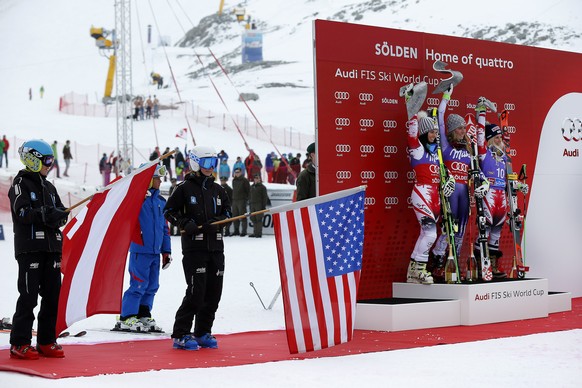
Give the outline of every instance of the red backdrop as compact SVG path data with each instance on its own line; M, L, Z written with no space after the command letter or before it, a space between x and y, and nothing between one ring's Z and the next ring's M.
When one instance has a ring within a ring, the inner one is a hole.
M579 54L492 42L344 23L315 20L316 131L319 166L318 173L319 194L325 194L363 184L367 184L366 229L363 272L358 299L388 297L392 296L392 281L405 281L408 262L420 229L409 203L414 178L406 153L406 109L403 99L398 96L400 87L411 82L426 81L429 85L429 93L423 109L438 105L441 95L431 94L443 75L431 70L436 59L449 63L449 69L461 71L465 79L455 88L447 113L472 114L478 97L484 96L496 103L499 111L507 108L512 129L511 145L516 150L513 159L514 170L519 170L522 164L527 164L528 175L533 177L540 133L545 116L554 101L565 93L582 89L580 70L582 62ZM506 254L500 266L511 269L510 233L506 227L502 234L501 248ZM469 225L460 258L461 263L467 259L469 244ZM488 120L498 123L495 113L488 113ZM469 222L475 234L474 218Z

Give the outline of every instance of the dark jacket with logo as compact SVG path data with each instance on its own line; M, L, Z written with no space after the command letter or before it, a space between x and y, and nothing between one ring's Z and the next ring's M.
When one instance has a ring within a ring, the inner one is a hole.
M178 184L166 203L164 210L164 214L167 220L181 229L191 220L198 226L226 219L231 217L231 207L229 198L224 188L214 182L214 176L207 177L201 174L193 173L188 175L182 183ZM196 251L223 251L222 228L219 228L217 232L209 234L200 232L193 235L182 234L182 253Z
M45 214L53 208L65 209L55 187L39 173L21 170L14 179L8 194L10 201L14 232L14 248L16 257L23 253L42 252L62 252L62 235L59 227L46 225Z

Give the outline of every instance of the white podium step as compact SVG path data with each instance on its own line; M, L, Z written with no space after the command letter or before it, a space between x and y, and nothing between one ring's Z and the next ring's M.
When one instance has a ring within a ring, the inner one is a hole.
M548 292L548 279L506 279L486 283L464 284L443 284L423 285L404 283L393 283L393 298L361 301L357 303L355 328L365 330L397 331L460 325L474 325L546 317L551 313L571 310L571 292Z

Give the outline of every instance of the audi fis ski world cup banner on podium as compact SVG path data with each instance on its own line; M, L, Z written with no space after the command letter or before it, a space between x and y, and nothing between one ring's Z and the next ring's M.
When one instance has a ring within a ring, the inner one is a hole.
M495 103L498 112L508 111L514 172L525 164L530 194L518 196L518 207L526 210L523 246L526 264L531 268L526 277L548 277L551 290L572 292L572 296L582 296L580 244L582 233L582 209L579 198L582 188L582 161L580 154L582 131L582 54L447 36L319 20L314 21L314 48L316 99L316 125L318 168L318 191L320 195L364 184L368 186L366 196L366 229L362 277L358 299L392 297L392 282L405 282L408 262L419 232L419 225L410 204L410 196L415 178L406 153L406 109L404 100L399 95L399 89L406 84L426 81L429 89L423 109L438 106L442 95L432 93L444 75L433 70L433 63L438 60L448 63L447 69L461 71L464 80L455 87L446 114L474 114L477 98L484 96ZM504 252L501 267L511 270L514 247L508 226L502 232L500 249ZM467 226L459 263L464 264L473 245L469 238L470 226L476 238L476 227L472 217ZM499 125L497 114L489 111L486 120Z

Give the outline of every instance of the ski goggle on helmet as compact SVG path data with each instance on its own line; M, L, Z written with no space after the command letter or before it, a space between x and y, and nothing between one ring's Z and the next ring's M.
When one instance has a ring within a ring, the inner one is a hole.
M165 176L167 171L165 165L157 165L155 171L153 175L153 178L160 178Z
M206 169L217 168L218 164L218 159L216 151L212 147L204 146L196 146L190 151L189 151L188 155L190 166L193 171L198 171L202 168Z
M37 172L41 171L43 165L47 167L53 166L54 158L53 150L50 145L44 141L33 139L25 142L18 150L20 156L20 160L27 169L33 172Z

